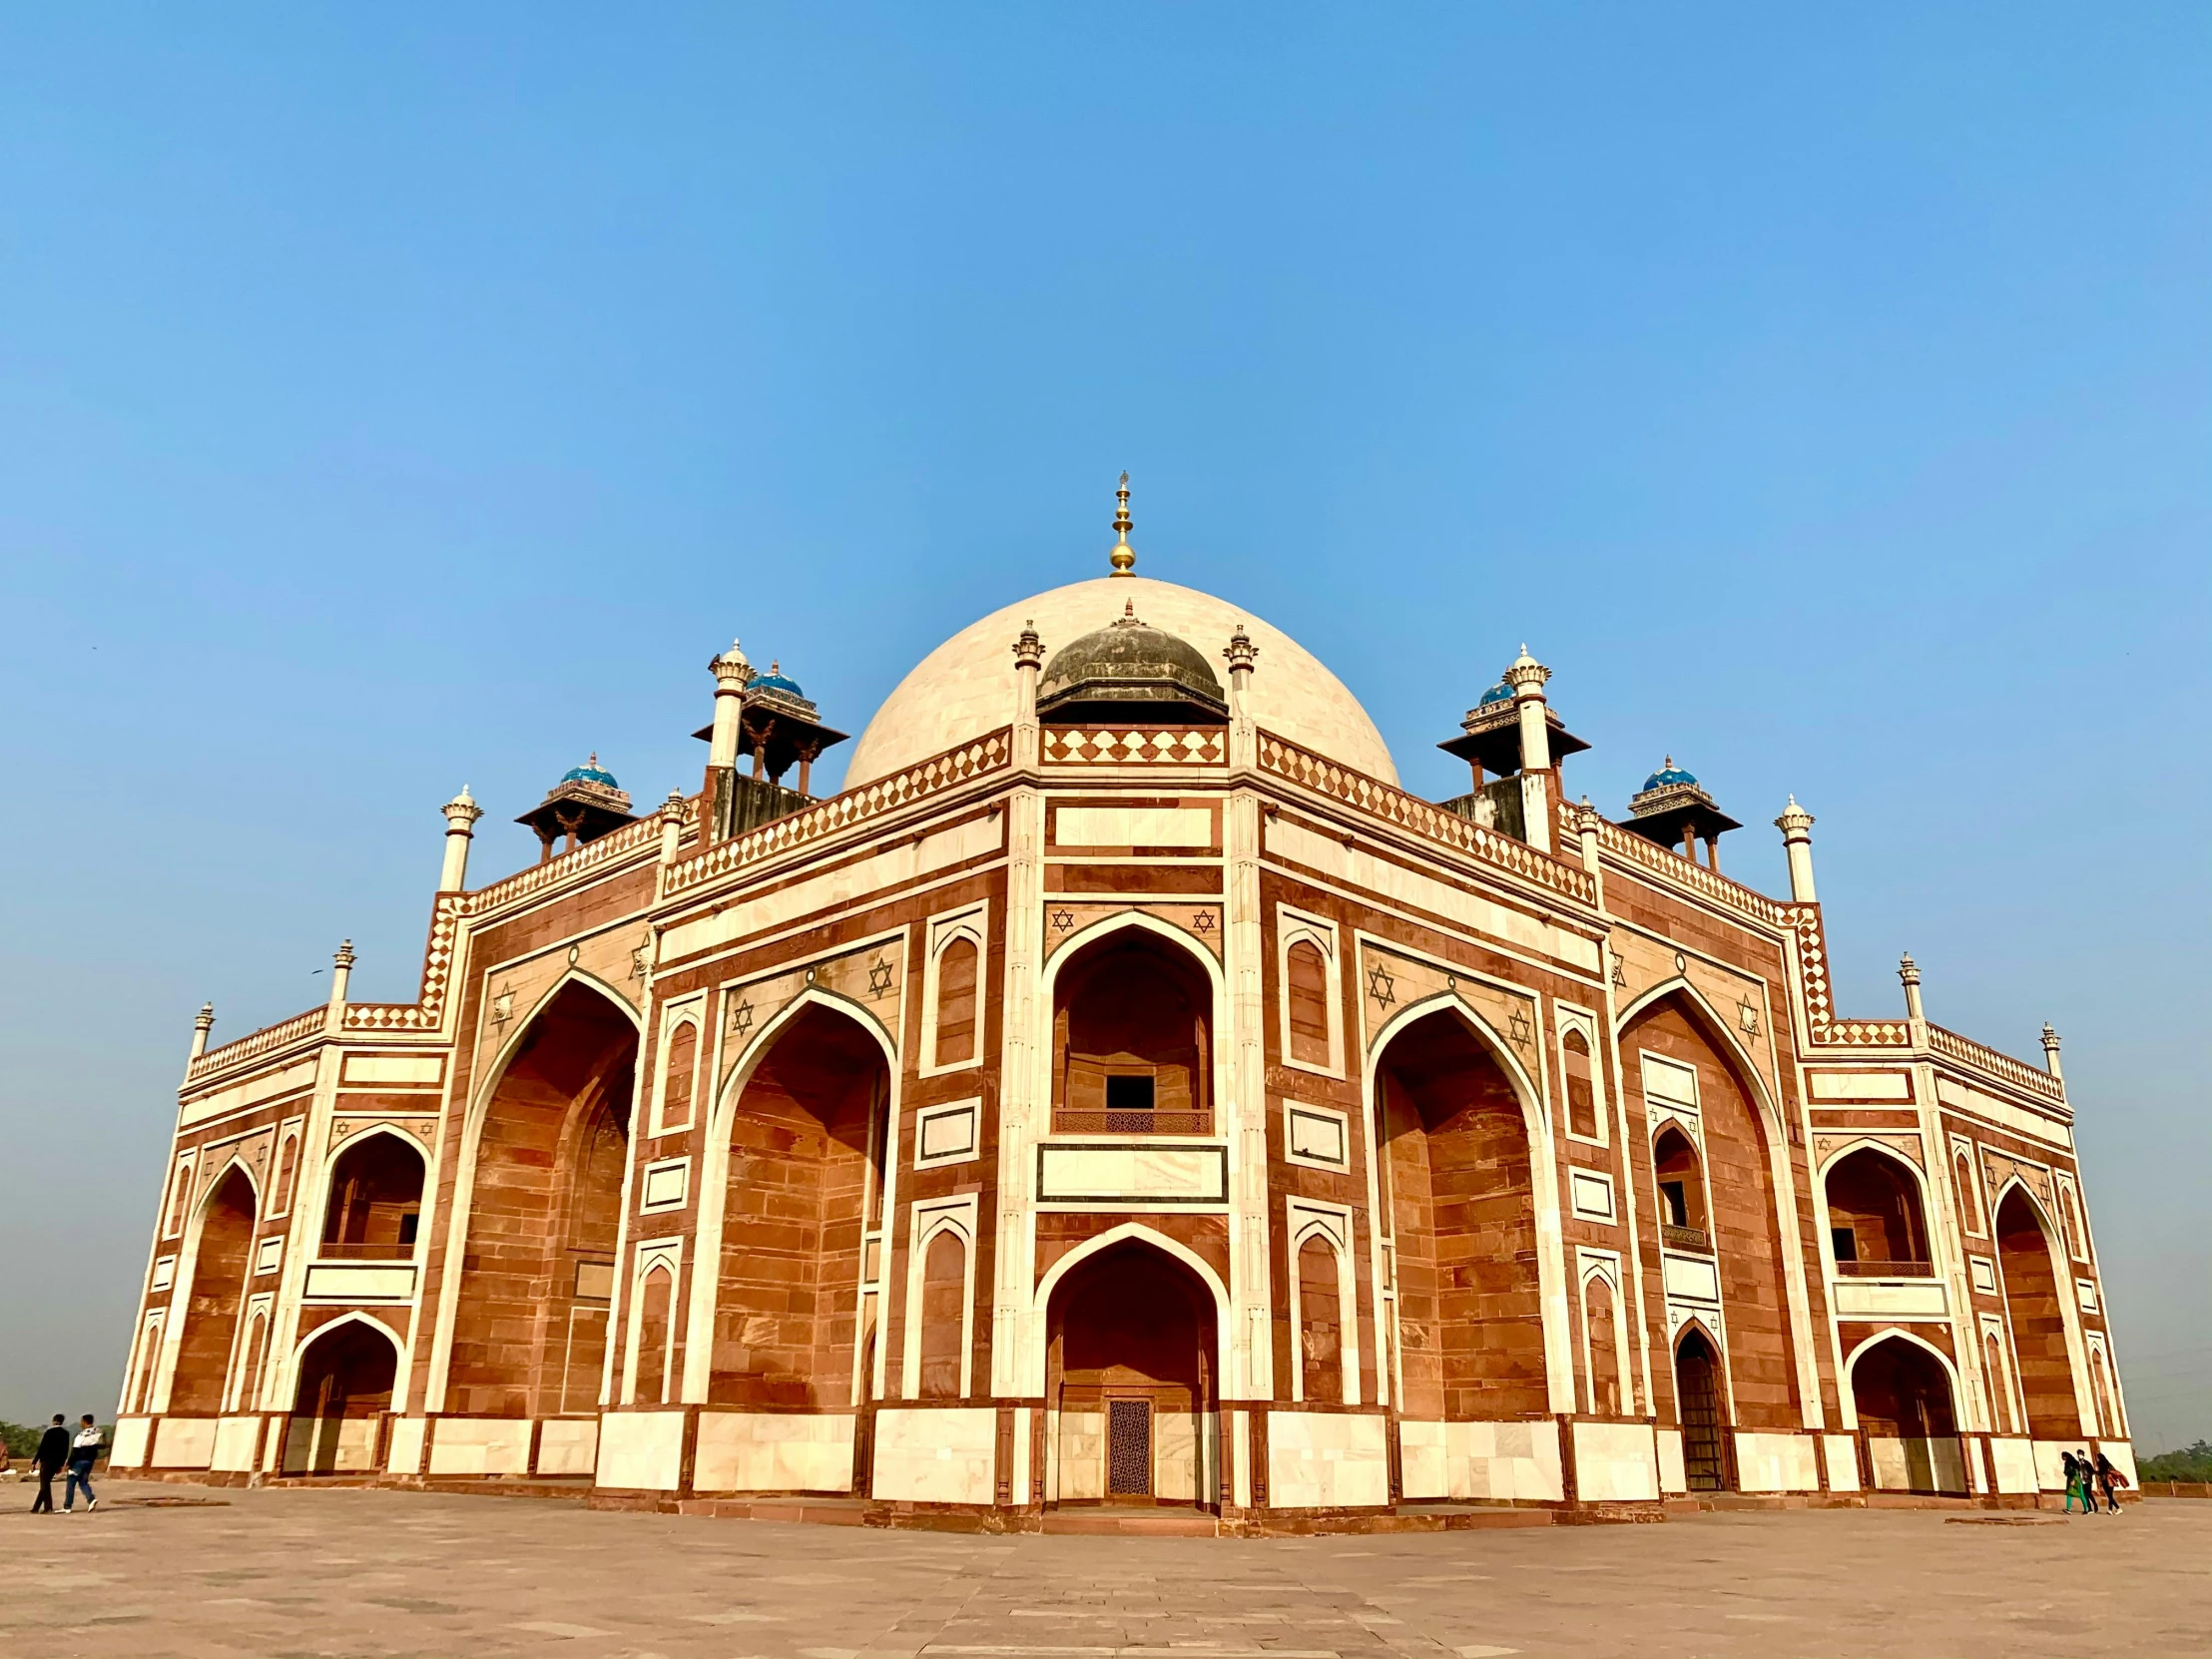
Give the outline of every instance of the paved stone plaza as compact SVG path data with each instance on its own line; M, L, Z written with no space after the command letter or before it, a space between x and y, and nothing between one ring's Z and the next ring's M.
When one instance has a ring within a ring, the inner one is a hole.
M49 1519L27 1515L28 1487L6 1487L0 1544L12 1571L0 1609L0 1652L29 1655L287 1656L558 1654L564 1659L914 1656L1208 1659L1342 1655L1531 1656L1884 1655L2185 1654L2205 1651L2212 1616L2212 1504L2152 1500L2117 1518L2011 1524L1915 1510L1716 1514L1652 1525L1264 1540L944 1534L592 1511L574 1503L374 1491L219 1490L110 1482L99 1513Z

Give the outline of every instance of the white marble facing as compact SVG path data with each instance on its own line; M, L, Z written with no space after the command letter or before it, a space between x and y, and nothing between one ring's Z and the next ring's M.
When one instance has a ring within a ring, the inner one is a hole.
M1063 1410L1048 1413L1048 1448L1054 1453L1048 1468L1047 1496L1060 1500L1098 1500L1105 1495L1105 1421L1104 1412Z
M410 1301L414 1290L415 1269L412 1263L337 1262L311 1264L306 1271L302 1296L309 1301L356 1303L392 1303Z
M345 1056L342 1069L342 1081L347 1084L436 1084L442 1079L443 1057L439 1055L355 1054Z
M530 1472L529 1464L532 1418L443 1417L435 1419L430 1436L429 1475L442 1476L524 1475Z
M1203 808L1061 807L1053 815L1056 845L1066 847L1151 847L1208 848L1214 843L1214 814Z
M110 1466L116 1468L135 1468L145 1465L151 1437L150 1430L153 1419L145 1417L122 1418L116 1424L111 1443Z
M1862 1489L1856 1452L1856 1436L1830 1434L1821 1437L1829 1488L1839 1492L1855 1492Z
M2082 1453L2088 1450L2088 1440L2084 1437L2064 1440L2036 1440L2032 1442L2034 1463L2038 1482L2042 1490L2062 1492L2065 1488L2063 1457L2067 1451Z
M1550 1420L1497 1422L1400 1422L1401 1489L1406 1500L1470 1500L1561 1501L1564 1494L1561 1446L1557 1423Z
M315 1080L318 1062L310 1058L292 1064L279 1071L257 1077L217 1092L186 1101L181 1108L179 1127L186 1127L245 1108L296 1088L304 1088Z
M1943 1103L2019 1133L2069 1151L2073 1145L2070 1128L2066 1123L2014 1105L1981 1091L1939 1076L1936 1081L1937 1098Z
M1199 1499L1206 1437L1202 1432L1202 1418L1196 1413L1156 1412L1153 1419L1154 1495L1159 1498L1194 1502Z
M596 1484L603 1488L643 1490L676 1490L680 1485L685 1413L680 1410L610 1411L602 1415L597 1453Z
M218 1423L217 1417L162 1417L156 1436L152 1466L158 1468L208 1469L212 1460Z
M703 1411L700 1418L694 1462L693 1486L700 1491L850 1491L856 1418L850 1413L788 1413Z
M231 1472L249 1472L255 1467L255 1456L258 1449L261 1420L257 1415L220 1418L211 1452L210 1469Z
M547 1419L540 1425L535 1473L544 1476L589 1476L596 1468L599 1425L597 1417Z
M1384 1505L1388 1502L1387 1423L1383 1416L1278 1410L1268 1414L1269 1502L1271 1508L1329 1508Z
M2119 1440L2104 1440L2099 1442L2099 1448L2126 1478L2131 1488L2139 1484L2131 1442Z
M417 1415L393 1419L387 1438L386 1470L394 1474L415 1475L422 1472L422 1463L427 1448L428 1420Z
M374 1468L375 1418L348 1418L339 1420L295 1418L289 1422L282 1444L282 1468L287 1472L304 1472L310 1468L340 1472L364 1472Z
M1226 1160L1219 1149L1207 1147L1040 1146L1038 1193L1042 1202L1141 1201L1218 1204L1227 1202Z
M990 1505L995 1499L996 1410L986 1407L919 1408L886 1406L878 1410L875 1427L873 1493L880 1499Z
M1578 1497L1585 1501L1619 1501L1656 1500L1660 1494L1659 1454L1651 1424L1574 1422L1571 1435Z
M1947 1302L1941 1281L1894 1282L1840 1278L1833 1287L1833 1304L1838 1317L1874 1319L1912 1318L1940 1319L1947 1316Z
M1010 647L1026 622L1034 622L1048 655L1120 618L1127 603L1140 620L1180 637L1215 665L1235 628L1242 624L1260 652L1245 702L1257 725L1358 771L1394 785L1398 778L1379 730L1342 683L1294 640L1242 607L1192 589L1142 576L1087 580L1033 596L982 618L932 651L894 688L853 747L841 787L850 790L1014 722L1018 692Z
M1819 1100L1876 1100L1910 1102L1914 1098L1910 1076L1903 1071L1812 1071L1808 1073L1809 1090L1813 1098Z
M1869 1435L1868 1445L1875 1486L1878 1490L1910 1491L1931 1489L1963 1494L1968 1489L1959 1441L1955 1437L1932 1438Z
M1747 1493L1817 1491L1820 1485L1815 1437L1809 1435L1738 1430L1735 1437L1739 1489Z
M1668 1297L1703 1303L1715 1303L1720 1299L1716 1265L1711 1258L1667 1253L1663 1258L1663 1284Z
M1687 1493L1688 1487L1682 1432L1678 1429L1659 1428L1655 1434L1662 1492L1668 1494Z
M1988 1441L1995 1487L2000 1494L2023 1494L2036 1492L2039 1486L2034 1445L2024 1438L1992 1436Z

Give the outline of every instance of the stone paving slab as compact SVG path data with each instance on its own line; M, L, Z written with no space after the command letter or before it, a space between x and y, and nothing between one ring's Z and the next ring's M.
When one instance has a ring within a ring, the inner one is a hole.
M1938 1512L1846 1510L1704 1515L1657 1525L1273 1539L938 1534L585 1509L573 1504L373 1490L213 1490L109 1480L94 1514L30 1516L26 1490L0 1516L0 1549L11 1571L0 1604L0 1655L307 1659L488 1659L521 1654L578 1659L1502 1659L1508 1655L1715 1659L1721 1656L2184 1655L2212 1651L2212 1503L2152 1499L2118 1516L1972 1525Z

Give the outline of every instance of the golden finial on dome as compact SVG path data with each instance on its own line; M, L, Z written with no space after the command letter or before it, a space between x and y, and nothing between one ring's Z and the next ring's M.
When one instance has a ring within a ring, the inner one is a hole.
M1137 557L1128 542L1128 533L1132 526L1129 510L1129 475L1125 469L1120 476L1117 492L1117 508L1113 524L1117 537L1117 542L1110 555L1113 577L1132 576Z

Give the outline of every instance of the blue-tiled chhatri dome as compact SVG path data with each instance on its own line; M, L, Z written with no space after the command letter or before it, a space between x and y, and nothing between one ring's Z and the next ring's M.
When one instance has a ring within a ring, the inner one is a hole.
M1645 792L1681 786L1696 786L1698 781L1695 776L1675 766L1670 755L1664 759L1662 769L1646 778L1643 788Z
M748 683L748 690L755 692L777 691L796 698L804 698L803 688L796 681L781 674L780 663L775 663L769 673L757 675Z
M1512 701L1514 695L1510 687L1502 680L1483 693L1478 702L1477 708L1486 707L1500 703Z
M562 783L584 783L596 785L610 790L619 789L617 778L600 766L594 752L585 764L571 769L563 775Z

